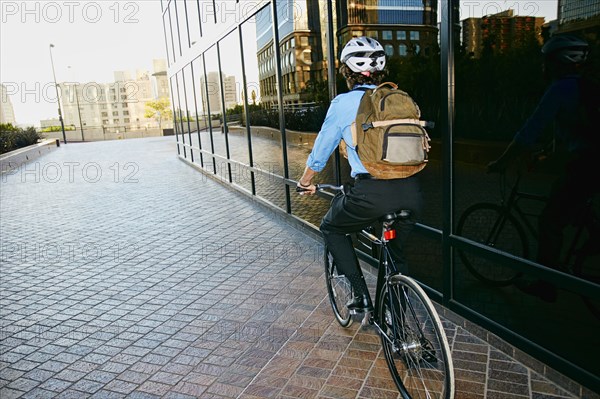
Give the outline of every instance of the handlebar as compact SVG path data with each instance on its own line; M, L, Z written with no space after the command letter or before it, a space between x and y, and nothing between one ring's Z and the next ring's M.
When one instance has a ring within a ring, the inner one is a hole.
M343 190L343 186L338 186L330 184L316 184L315 187L316 187L316 191L322 191L326 189L328 189L334 191L341 191ZM302 187L298 186L296 186L296 192L300 193L308 191L308 190Z

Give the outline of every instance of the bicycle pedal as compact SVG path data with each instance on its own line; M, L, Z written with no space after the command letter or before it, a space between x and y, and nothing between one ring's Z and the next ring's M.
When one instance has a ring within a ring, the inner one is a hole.
M370 311L368 311L364 313L364 316L361 322L361 328L364 329L369 328L372 324L372 312Z

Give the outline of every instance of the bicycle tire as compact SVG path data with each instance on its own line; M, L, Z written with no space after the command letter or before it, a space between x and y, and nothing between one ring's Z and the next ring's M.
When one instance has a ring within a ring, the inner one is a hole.
M380 293L379 313L381 322L381 338L387 365L399 391L404 399L424 397L434 399L453 399L455 389L454 369L450 349L446 335L436 310L428 297L416 281L404 275L393 275L382 287Z
M490 203L477 203L466 209L461 216L457 225L457 234L464 237L526 259L529 255L529 246L527 237L523 228L516 218L510 214L506 214L501 206ZM521 277L522 273L510 268L496 264L462 250L458 250L459 257L467 269L479 280L487 285L497 287L508 286ZM493 232L494 227L503 215L505 219L498 231Z
M344 275L339 274L335 263L327 247L325 245L324 253L325 275L328 295L331 306L336 319L341 326L347 328L352 324L352 317L346 305L346 304L352 297L352 289L349 281Z
M573 267L573 274L578 277L596 284L600 285L600 253L596 250L589 240L579 252L575 260ZM600 301L586 297L587 296L582 295L582 300L590 311L596 318L600 319Z

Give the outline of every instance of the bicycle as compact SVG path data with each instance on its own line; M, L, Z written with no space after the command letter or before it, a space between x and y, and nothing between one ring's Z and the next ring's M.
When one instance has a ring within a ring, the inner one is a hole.
M530 217L538 217L528 213L520 204L524 199L543 203L547 201L546 196L520 191L520 184L524 173L520 168L506 199L496 203L483 202L472 205L463 212L457 224L457 234L483 244L527 259L531 258L529 236L537 238L537 227L531 222ZM597 256L600 239L596 233L600 222L595 212L593 202L599 198L591 198L583 209L581 209L574 223L575 231L565 247L566 251L560 263L565 271L583 279L600 284L600 273ZM480 281L490 286L501 287L511 285L524 276L521 272L510 268L497 265L459 249L458 254L465 267ZM596 317L600 318L600 305L584 296L582 298L589 309ZM503 193L506 185L506 173L501 173L501 184Z
M409 211L400 210L396 212L384 215L381 219L383 226L381 237L377 237L367 229L362 230L359 234L380 247L379 265L377 279L374 311L365 313L362 324L374 326L380 335L387 366L398 389L404 399L425 397L430 398L450 399L454 397L455 386L453 362L448 342L438 314L429 297L415 280L398 272L388 248L388 242L394 239L396 233L392 226L393 222L410 217ZM353 320L353 314L347 309L346 304L353 296L351 284L345 276L339 273L330 253L325 246L324 257L326 284L330 303L337 321L343 327L349 327ZM344 193L343 186L321 184L316 186L318 191L328 189ZM296 191L305 191L298 187Z

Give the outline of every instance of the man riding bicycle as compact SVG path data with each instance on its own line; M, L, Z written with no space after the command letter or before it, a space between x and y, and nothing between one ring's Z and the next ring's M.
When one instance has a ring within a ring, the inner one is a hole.
M568 152L568 157L563 173L553 185L548 201L540 216L538 229L539 239L537 259L538 263L557 269L562 247L563 231L574 219L578 211L584 208L587 202L600 188L600 180L596 177L588 178L589 173L593 173L599 152L600 139L598 129L585 110L587 97L584 93L584 86L592 83L582 81L579 71L587 59L589 48L588 43L576 36L568 34L554 35L542 48L544 72L552 81L534 112L515 136L500 158L488 165L488 172L502 172L512 160L534 146L540 137L544 128L552 122L556 122L555 141L562 143ZM544 281L538 281L530 285L519 287L526 292L536 295L547 301L554 301L557 294L554 286ZM597 91L591 95L600 96Z
M365 280L350 238L347 234L359 231L375 222L384 215L402 209L411 211L411 217L406 221L396 223L397 238L390 242L391 253L397 266L401 269L406 265L401 246L421 213L422 201L422 192L417 175L398 179L378 179L372 176L363 165L353 144L350 126L355 120L360 102L364 92L361 88L375 89L385 75L386 56L383 47L376 40L366 37L358 37L350 40L342 51L340 72L344 77L350 91L335 97L332 101L323 124L306 163L306 169L297 184L308 194L314 194L317 188L311 182L315 175L323 170L329 158L342 139L346 143L348 160L351 168L351 176L355 181L345 192L337 194L332 201L330 209L323 218L320 228L327 246L340 272L345 275L352 285L354 297L347 305L350 311L363 312L373 309Z

